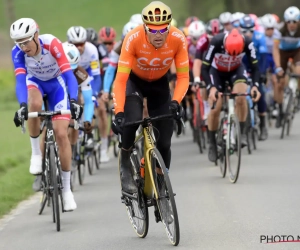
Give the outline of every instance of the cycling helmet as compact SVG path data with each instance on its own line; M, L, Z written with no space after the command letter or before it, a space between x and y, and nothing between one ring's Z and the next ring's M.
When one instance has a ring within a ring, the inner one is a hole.
M104 27L100 29L98 34L99 38L102 42L112 42L114 41L116 37L116 33L114 29L111 27Z
M124 38L126 35L126 34L139 25L139 24L129 21L123 28L122 34Z
M287 8L284 13L284 18L285 22L292 21L299 21L300 12L298 8L294 6L290 6L292 7Z
M195 21L191 23L188 28L188 35L195 39L197 39L202 35L205 33L205 27L201 21Z
M231 17L231 23L232 23L234 27L239 27L239 21L245 14L240 12L236 12L232 14Z
M171 26L177 27L177 21L173 18L171 22Z
M227 33L224 38L223 42L224 48L227 53L232 56L236 56L242 53L244 49L245 43L244 38L235 27L234 29Z
M246 15L239 20L240 26L243 29L251 29L255 27L255 23L253 19L249 16L251 15Z
M72 43L82 43L86 42L87 38L87 33L86 29L81 26L73 26L68 29L67 34L68 41Z
M185 21L185 27L189 27L189 26L192 22L200 20L195 16L190 16L192 17L188 17Z
M93 43L93 44L97 44L98 39L97 34L95 30L96 29L90 28L86 28L87 34L87 41Z
M224 27L223 26L219 20L220 19L213 19L211 20L207 23L206 30L208 34L213 36L217 34L222 33L224 31Z
M149 26L154 25L152 26L157 26L161 25L170 24L172 20L172 12L170 8L162 2L158 1L153 1L142 10L142 16L143 22Z
M271 14L267 14L265 15L261 18L261 22L262 26L266 29L271 28L275 28L277 26L277 22L273 15Z
M80 53L76 46L73 44L67 43L69 42L65 42L62 44L64 52L70 64L72 70L76 69L80 60Z
M37 23L32 19L30 18L21 18L13 23L10 28L10 35L11 39L16 40L17 40L30 37L34 35L35 33L39 31Z
M221 13L219 17L219 21L223 24L230 23L231 21L231 15L233 15L229 12L223 12L225 13Z
M139 24L139 25L143 24L142 15L140 14L135 14L133 15L132 15L129 21L132 22Z

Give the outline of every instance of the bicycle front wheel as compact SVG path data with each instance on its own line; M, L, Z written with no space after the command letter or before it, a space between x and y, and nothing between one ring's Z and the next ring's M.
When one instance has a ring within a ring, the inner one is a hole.
M236 183L237 180L239 175L241 159L241 135L239 121L237 118L238 117L234 114L230 117L228 134L227 135L229 139L229 148L227 144L226 147L226 160L229 173L229 178L232 183Z
M158 150L155 148L150 151L150 159L152 172L158 197L155 197L160 214L162 222L165 228L168 238L172 245L177 246L180 240L180 234L179 223L176 205L174 195L168 173L168 171L160 154Z
M202 118L199 101L197 100L196 102L195 100L196 118L196 123L194 128L195 132L195 138L199 148L200 153L203 154L203 148L205 147L204 142L205 144L204 138L204 134L202 128Z
M289 121L291 114L291 108L293 100L293 94L291 90L289 90L288 96L288 100L284 116L283 120L282 125L281 137L279 138L283 139L284 137L285 129L287 126L287 131L289 134L289 122L291 121Z
M53 206L53 211L55 214L56 223L56 227L57 231L60 231L60 218L59 199L58 195L59 197L58 183L57 179L58 179L57 171L58 171L55 158L54 146L52 145L50 145L49 150L49 156L48 156L50 168L51 170L51 182L53 191L52 194L53 203L54 207Z

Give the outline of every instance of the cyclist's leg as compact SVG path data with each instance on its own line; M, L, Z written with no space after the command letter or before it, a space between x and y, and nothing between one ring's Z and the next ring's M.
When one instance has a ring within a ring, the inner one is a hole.
M137 190L136 183L133 178L131 163L130 158L131 150L134 142L136 130L138 129L138 126L131 126L129 127L124 127L122 135L122 143L120 164L121 184L124 191L131 193L135 193ZM127 82L126 89L126 96L124 108L124 112L125 122L133 122L142 119L143 113L143 96L139 87L137 83L142 82L137 76L131 74Z
M73 210L77 208L74 198L70 188L70 180L71 158L71 145L68 136L68 128L70 121L70 115L57 115L52 118L53 123L53 127L55 135L55 139L58 146L60 160L61 164L62 172L62 183L64 188L62 190L64 202L64 207L66 211ZM44 90L48 97L49 109L55 111L60 110L64 110L69 109L69 103L68 96L64 79L62 76L57 77L57 78L47 82L47 87L44 83Z
M219 118L222 105L222 98L218 98L217 102L214 109L211 110L208 116L208 133L210 144L209 143L209 148L208 157L211 162L215 162L217 159L217 150L216 133L218 129L219 123ZM210 71L210 75L212 80L213 85L218 89L218 91L222 92L222 81L225 81L227 77L224 73L224 75L217 71L215 68L211 67ZM212 106L213 104L212 100L209 98L209 105ZM207 94L209 95L209 91Z
M148 86L149 88L147 92L147 102L148 110L150 117L153 117L170 113L169 106L171 99L170 92L166 78L162 77L162 78L155 82L153 82ZM171 139L173 132L173 119L168 119L170 120L165 120L153 122L153 126L155 127L154 132L157 142L157 147L163 159L167 169L169 169L170 165L171 157Z
M42 151L40 147L40 118L33 118L28 120L28 129L30 137L32 152L30 164L30 174L40 174L42 171ZM28 102L29 112L37 112L42 110L43 101L42 97L44 93L42 88L40 84L41 81L27 74L26 80L28 92Z
M108 152L107 154L108 144L108 121L106 105L102 98L99 98L98 101L99 105L99 109L98 107L100 121L99 124L99 129L101 137L101 156L100 158L101 162L107 162L109 161Z
M242 147L247 145L246 131L245 127L245 123L247 118L248 112L247 101L245 96L239 96L235 98L235 112L238 118L240 123L241 137L241 141ZM246 93L248 85L247 84L247 73L243 65L241 65L236 71L232 72L231 83L232 81L233 87L233 92L238 93Z

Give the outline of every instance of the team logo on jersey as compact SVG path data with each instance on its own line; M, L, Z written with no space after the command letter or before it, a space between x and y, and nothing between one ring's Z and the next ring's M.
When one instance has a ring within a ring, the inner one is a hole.
M138 31L134 33L128 37L125 48L127 52L129 50L130 42L131 44L132 40L138 37L140 31Z
M171 57L164 59L161 63L161 58L154 58L149 61L149 59L145 57L141 57L136 59L139 65L145 66L150 65L148 66L156 67L167 66L171 64L173 60L173 57Z
M97 61L93 61L90 63L91 69L95 69L99 68L99 65Z

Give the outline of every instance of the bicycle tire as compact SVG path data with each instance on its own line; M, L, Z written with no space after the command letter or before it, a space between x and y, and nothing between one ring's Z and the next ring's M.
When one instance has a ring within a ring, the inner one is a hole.
M151 150L150 149L149 153L151 165L151 169L153 177L155 183L155 187L157 191L158 197L155 197L162 221L164 225L167 236L172 245L177 246L180 240L180 232L178 216L174 195L172 188L170 179L164 162L158 150L155 148ZM157 165L159 165L161 170L163 174L157 174L156 169ZM172 217L168 217L167 209L170 209L172 213ZM171 233L170 227L171 224L174 224L173 228L175 229ZM163 193L160 191L159 184L163 190ZM172 219L172 222L168 222L168 219ZM164 201L168 202L166 205Z
M196 108L196 123L194 127L196 140L197 144L199 148L200 153L203 154L203 147L202 142L204 135L203 136L202 125L202 121L201 117L200 104L198 100L195 100L195 107L193 108Z
M40 208L38 214L41 215L45 207L46 203L48 199L48 196L46 192L47 191L43 191L43 192L40 203Z
M224 135L223 128L224 120L227 118L223 117L220 122L216 140L217 144L218 154L218 163L217 163L219 166L222 178L225 178L226 174L227 167L226 160L226 143L223 138L223 133Z
M257 148L257 142L256 144L257 140L258 134L256 129L252 129L251 133L251 137L253 146L253 149L256 150Z
M247 145L248 154L252 154L251 145L251 132L252 130L251 119L250 106L248 102L247 103L247 108L248 112L246 121L245 126L246 126L245 130L246 128Z
M57 164L55 158L55 152L54 145L50 145L49 148L49 157L48 155L49 164L51 171L51 181L53 190L52 195L53 195L54 207L55 214L56 220L56 230L59 231L60 231L60 217L59 198L59 191L57 173L58 169L57 168Z
M78 161L77 162L77 170L78 174L79 184L82 185L84 184L84 181L86 169L86 163L87 165L86 159L84 147L81 146L82 141L78 141L79 145L79 152L80 156Z
M230 163L230 156L232 153L232 149L230 149L226 148L226 157L227 165L229 173L229 179L232 183L236 183L236 182L238 179L240 170L241 156L241 135L239 122L237 117L234 113L230 118L229 121L230 125L229 126L230 132L229 130L227 134L231 139L231 130L233 127L233 122L235 125L234 133L235 131L236 133L235 139L236 137L235 149L238 159L236 169L234 170Z
M140 192L136 195L136 199L123 195L122 198L122 202L124 203L127 214L132 227L138 237L143 238L147 237L149 226L149 217L147 201L143 191L143 187L139 184L138 192ZM138 159L137 158L133 156L134 164L140 164ZM119 172L120 170L120 163L119 165ZM121 184L121 180L120 178L120 182ZM141 178L140 175L139 178ZM139 197L140 199L137 198ZM137 223L140 222L142 223Z
M118 147L116 140L115 142L114 140L113 144L113 148L114 156L117 157L118 157L118 150L119 152Z
M94 173L94 169L95 157L94 153L90 153L87 158L87 163L89 175L93 175Z
M282 127L280 139L283 139L284 138L285 128L288 121L290 115L290 111L293 99L293 94L291 90L289 92L289 98L288 102L284 116L282 123Z

